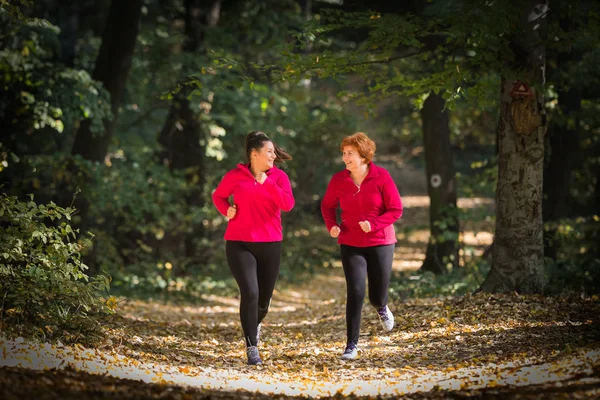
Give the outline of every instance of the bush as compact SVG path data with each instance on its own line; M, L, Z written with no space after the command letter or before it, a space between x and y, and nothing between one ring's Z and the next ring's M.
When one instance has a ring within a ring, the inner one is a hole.
M475 292L479 288L489 271L490 267L486 261L479 259L467 263L464 267L452 269L448 274L440 275L436 275L431 272L418 270L410 272L395 274L390 283L390 296L395 299L402 299L427 298L443 296L460 296Z
M546 286L545 290L546 294L554 295L575 292L585 295L590 295L600 293L600 258L598 244L600 237L600 217L595 215L588 217L567 218L546 223L544 227L546 244L554 253L552 257L546 257L545 262Z
M0 313L1 329L18 326L21 335L26 329L35 336L47 337L59 337L78 340L85 335L98 333L99 324L92 318L93 314L110 312L114 303L114 299L105 300L99 296L99 292L108 290L110 280L108 275L99 275L91 280L84 272L88 267L81 262L81 251L90 239L78 240L69 222L75 211L73 208L62 208L53 203L37 205L33 200L32 194L29 201L21 201L16 197L10 197L3 192L0 201L0 294L1 304Z

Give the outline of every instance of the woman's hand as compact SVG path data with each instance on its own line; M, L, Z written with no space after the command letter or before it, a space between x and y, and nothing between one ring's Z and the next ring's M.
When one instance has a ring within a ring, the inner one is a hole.
M255 176L255 180L262 185L266 179L267 177L266 173L264 171L257 176Z
M371 230L371 226L369 222L369 221L364 220L366 221L360 221L359 224L362 230L366 233L370 232Z
M227 218L230 219L230 220L234 218L237 212L237 209L235 203L234 205L229 207L227 211Z
M341 230L340 229L338 226L334 226L330 229L330 233L329 231L331 237L336 238L339 236Z

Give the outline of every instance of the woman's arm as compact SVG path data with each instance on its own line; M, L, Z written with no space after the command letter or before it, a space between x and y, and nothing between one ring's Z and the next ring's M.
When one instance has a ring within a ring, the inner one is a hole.
M382 194L384 205L384 212L379 216L373 219L369 219L372 231L377 231L390 225L397 221L403 215L403 204L397 187L390 174L386 172L384 175L384 181L382 187Z
M295 204L295 200L293 194L290 182L287 174L283 173L278 177L277 181L268 177L263 183L267 188L272 195L276 203L283 211L288 212L292 210Z
M232 193L233 186L233 182L232 171L226 173L212 195L212 199L213 203L217 209L222 215L227 216L227 212L230 206L229 198Z
M336 217L336 210L338 206L338 199L335 193L336 192L334 187L335 185L333 177L329 183L324 196L321 203L321 213L328 231L331 231L331 228L338 225Z

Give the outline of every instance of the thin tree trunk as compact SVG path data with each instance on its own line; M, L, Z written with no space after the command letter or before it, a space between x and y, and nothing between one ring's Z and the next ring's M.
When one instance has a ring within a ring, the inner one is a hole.
M431 92L425 102L421 112L422 119L426 166L426 172L428 183L428 192L430 199L430 237L424 262L421 269L439 274L448 273L448 267L456 267L458 260L458 218L456 206L457 198L455 180L455 172L450 141L450 134L448 112L444 110L445 100L438 94Z
M527 4L528 8L523 11L522 34L512 42L515 47L528 56L522 62L521 66L529 72L529 85L532 89L532 95L519 98L511 95L512 91L521 86L513 79L502 77L501 94L501 104L498 131L498 179L496 191L496 223L492 267L480 289L487 292L499 292L542 293L544 285L544 278L542 200L544 145L544 136L547 128L544 107L543 90L545 82L545 49L539 37L548 7L547 1L538 1ZM540 90L533 88L534 83Z
M185 88L175 96L164 125L159 135L158 141L164 148L161 158L169 165L171 170L186 170L186 179L190 187L186 200L188 206L199 208L205 204L204 188L206 180L205 162L206 144L208 138L198 113L192 110L190 103L189 96L191 89ZM185 0L185 25L186 41L184 45L184 52L197 55L206 54L204 38L206 28L217 26L220 16L221 0L213 0L207 8L201 0ZM185 237L185 255L189 258L198 258L196 241L204 236L204 227L200 224L195 224L192 234ZM184 75L194 72L185 67Z
M111 104L112 118L104 121L104 132L92 133L89 119L84 120L76 135L72 153L81 156L86 159L99 162L104 160L114 133L121 103L132 61L141 18L143 0L134 0L122 1L112 0L101 45L92 78L101 82L111 95Z
M67 4L59 8L58 17L60 32L59 38L61 45L61 61L68 67L73 68L75 59L77 39L77 34L79 29L80 13L79 5L75 4Z
M111 104L112 118L104 120L104 131L92 133L89 118L83 121L76 134L73 145L72 154L91 161L100 162L104 161L115 129L120 106L132 60L141 18L143 0L116 1L112 0L101 45L92 76L94 80L101 81L111 96ZM85 196L80 196L75 199L74 205L78 212L74 222L82 232L86 232L93 224L89 219L89 202ZM90 268L89 273L93 275L98 272L98 266L93 263L95 255L91 253L86 256L85 262ZM71 162L69 168L74 176L80 172L76 162Z

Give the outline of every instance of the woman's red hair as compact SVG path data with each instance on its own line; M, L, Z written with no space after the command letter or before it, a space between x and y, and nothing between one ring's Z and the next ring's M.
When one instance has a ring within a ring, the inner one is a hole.
M358 132L346 137L342 141L340 145L340 150L342 153L345 146L351 146L356 148L361 158L365 159L367 164L371 161L375 153L376 149L376 145L374 141L370 139L367 135L362 132Z

